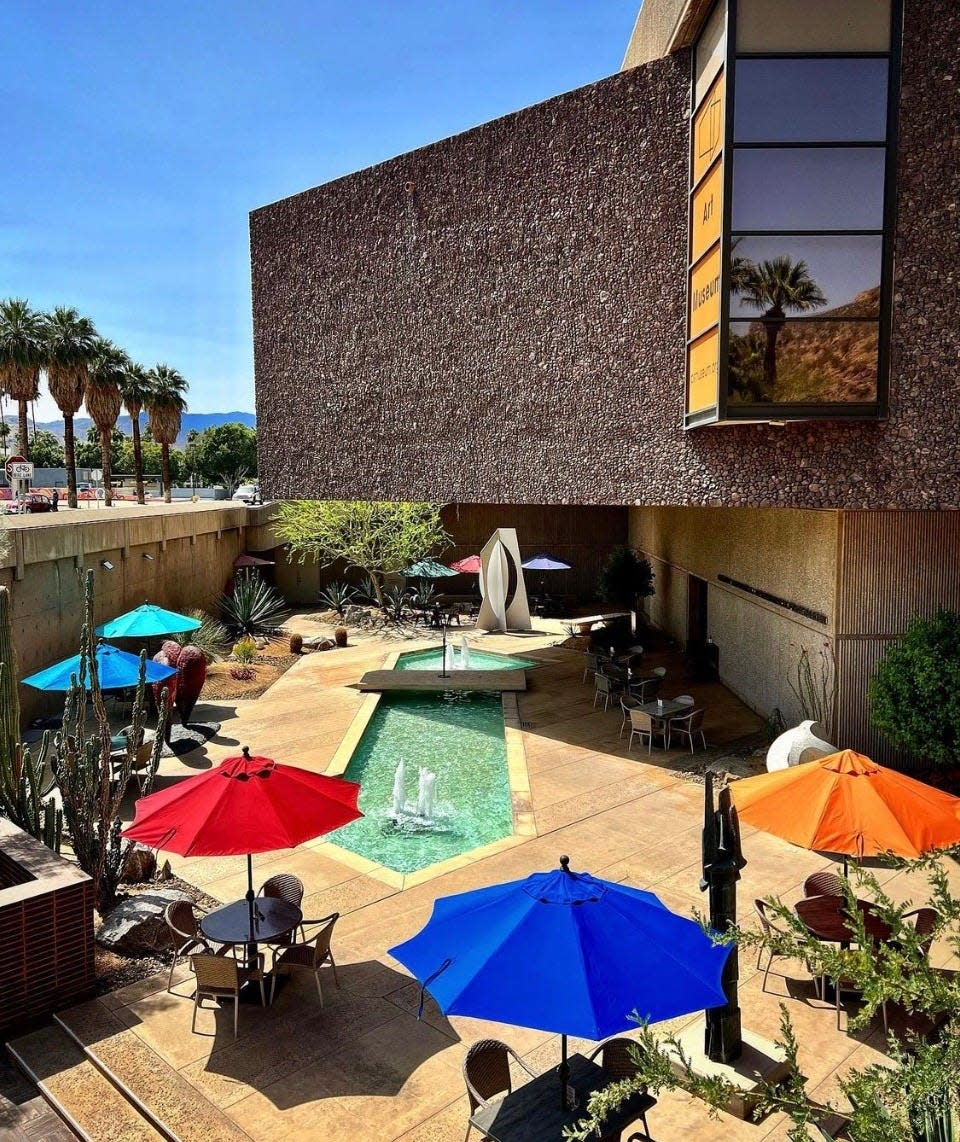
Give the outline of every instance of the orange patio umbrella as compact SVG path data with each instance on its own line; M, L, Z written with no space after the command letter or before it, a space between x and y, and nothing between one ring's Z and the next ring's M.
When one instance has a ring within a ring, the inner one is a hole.
M960 843L960 799L879 764L853 750L844 750L795 767L736 782L729 788L741 820L807 849L844 855L860 858L891 852L903 857L916 857L933 849Z

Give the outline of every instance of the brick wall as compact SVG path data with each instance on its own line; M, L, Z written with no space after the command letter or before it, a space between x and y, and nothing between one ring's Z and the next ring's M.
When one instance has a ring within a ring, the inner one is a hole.
M349 498L434 498L467 502L717 505L831 508L960 508L960 332L955 301L960 253L960 159L958 155L960 7L955 0L907 0L900 124L899 193L890 418L886 423L821 423L682 431L689 58L684 53L640 67L254 212L251 223L260 469L265 495Z

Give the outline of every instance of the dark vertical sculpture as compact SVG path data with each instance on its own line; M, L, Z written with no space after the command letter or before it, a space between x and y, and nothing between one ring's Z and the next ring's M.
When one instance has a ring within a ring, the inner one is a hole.
M740 870L746 863L742 856L738 821L728 788L721 789L715 810L713 792L713 773L705 773L704 822L702 837L702 870L701 891L709 891L709 922L714 931L725 932L736 923L736 884L740 877ZM726 1005L706 1010L705 1053L710 1060L729 1064L739 1057L742 1049L741 1014L738 1002L738 947L734 944L725 966L722 982L727 1001Z

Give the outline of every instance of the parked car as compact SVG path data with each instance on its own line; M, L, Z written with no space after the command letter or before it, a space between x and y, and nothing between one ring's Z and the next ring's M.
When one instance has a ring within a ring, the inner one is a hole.
M262 502L260 492L259 485L255 484L240 484L231 499L249 504L254 504Z
M51 512L55 510L51 497L43 493L32 492L21 496L5 505L7 514L29 514Z

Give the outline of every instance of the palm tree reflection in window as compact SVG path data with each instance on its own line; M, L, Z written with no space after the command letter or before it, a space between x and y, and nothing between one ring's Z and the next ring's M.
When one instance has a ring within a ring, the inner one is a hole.
M772 259L754 263L739 256L733 259L732 282L734 289L740 296L740 305L751 306L762 311L759 321L765 336L762 373L765 399L770 399L775 391L777 382L777 340L786 322L787 311L805 313L828 304L817 282L810 276L805 260L794 261L786 256L777 256Z

